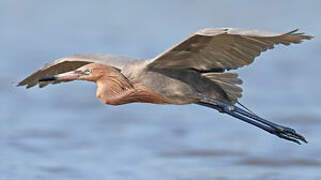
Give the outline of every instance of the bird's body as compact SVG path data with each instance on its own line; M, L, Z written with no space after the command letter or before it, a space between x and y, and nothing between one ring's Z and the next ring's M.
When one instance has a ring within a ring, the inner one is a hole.
M207 73L202 73L196 70L190 69L180 69L176 70L166 69L157 69L149 68L148 66L152 60L138 60L125 66L120 72L132 82L136 83L160 95L165 100L164 104L188 104L198 102L201 98L199 94L205 95L229 102L232 102L227 96L224 91L219 85L203 75ZM216 73L217 76L225 77L241 84L241 80L238 79L236 74L230 73Z
M186 104L193 103L193 99L185 97L192 97L195 92L191 85L186 83L179 79L165 75L160 72L149 70L145 62L136 62L138 63L131 64L125 67L123 72L126 77L129 77L130 82L135 82L138 86L142 86L152 92L156 93L164 99L163 103L168 104ZM184 78L192 78L190 73L186 70ZM176 71L171 74L176 77L180 72ZM137 64L138 64L144 68L136 68Z
M239 68L252 63L257 56L262 52L273 47L277 44L281 44L288 45L292 43L299 43L305 39L310 39L313 37L300 33L296 33L296 30L284 34L272 33L260 31L242 30L227 28L222 28L218 29L206 29L198 31L183 41L153 59L146 59L142 60L118 56L94 54L83 54L65 57L45 66L22 81L17 85L27 85L27 89L39 83L40 88L52 83L56 83L74 80L83 80L92 81L97 84L97 89L96 96L104 103L114 105L120 105L135 102L139 102L159 104L189 104L193 103L213 108L254 125L262 129L285 139L299 143L298 139L306 142L304 138L296 133L293 129L287 128L267 121L257 116L252 112L240 108L234 105L242 95L242 90L239 86L242 82L236 73L231 73L226 71Z

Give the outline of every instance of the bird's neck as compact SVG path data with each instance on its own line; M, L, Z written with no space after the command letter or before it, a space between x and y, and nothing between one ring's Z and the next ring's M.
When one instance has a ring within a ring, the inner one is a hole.
M123 75L121 76L115 76L103 77L96 81L97 86L97 90L96 95L103 103L113 105L117 105L126 104L134 102L141 102L159 104L165 104L166 100L161 96L155 92L145 87L138 83L133 83L129 82Z
M115 105L119 103L115 102L121 97L125 95L125 92L128 93L127 91L132 90L133 88L131 84L127 80L125 77L117 75L113 76L104 76L100 78L100 79L96 81L97 87L96 95L103 103L107 104L111 104Z

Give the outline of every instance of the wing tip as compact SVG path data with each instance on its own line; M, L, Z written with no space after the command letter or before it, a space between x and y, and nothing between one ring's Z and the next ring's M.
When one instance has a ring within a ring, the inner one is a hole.
M22 81L17 84L16 83L16 87L21 87L25 86L26 89L28 89L35 86L37 83L27 82L24 80Z
M23 85L26 85L21 82L20 81L17 85L16 83L16 87L25 86Z
M289 35L293 37L293 36L297 38L299 38L299 43L303 41L304 40L310 40L314 38L315 37L311 35L307 35L303 32L299 32L299 31L298 27L297 29L295 29L285 34L285 35Z
M16 87L25 86L26 86L26 90L27 89L34 86L32 82L28 82L28 79L27 78L23 80L16 84Z
M26 80L24 80L20 81L20 82L16 84L16 87L24 86L28 84L24 81Z

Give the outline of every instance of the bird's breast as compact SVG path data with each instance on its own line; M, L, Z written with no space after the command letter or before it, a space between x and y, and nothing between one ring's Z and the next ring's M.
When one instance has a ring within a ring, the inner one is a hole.
M126 97L124 97L124 100L129 102L133 101L134 102L140 102L158 104L168 104L168 100L167 99L156 92L140 84L135 84L134 86L135 90Z

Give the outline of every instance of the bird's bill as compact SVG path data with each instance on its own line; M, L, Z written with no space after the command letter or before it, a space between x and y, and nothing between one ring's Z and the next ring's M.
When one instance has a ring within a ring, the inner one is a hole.
M79 79L79 78L82 74L78 71L72 71L68 72L52 76L50 76L39 79L39 82L52 81L70 81Z

